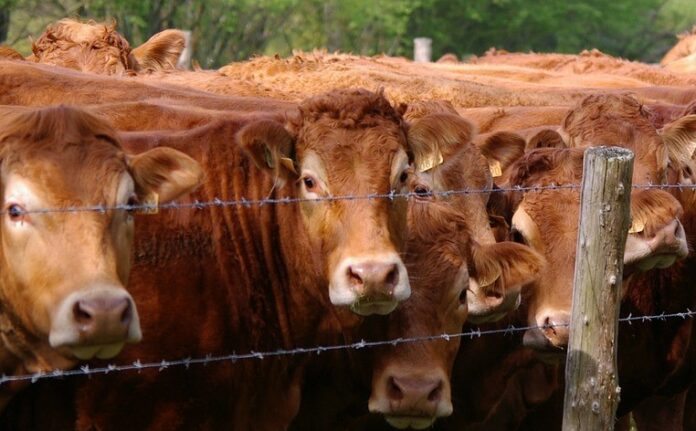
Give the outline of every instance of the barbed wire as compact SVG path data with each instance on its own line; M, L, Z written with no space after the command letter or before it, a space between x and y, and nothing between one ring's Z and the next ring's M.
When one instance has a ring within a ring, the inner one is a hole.
M472 339L490 335L508 335L518 332L536 329L545 329L571 326L568 324L519 326L510 325L504 328L500 328L485 330L479 328L457 333L408 337L376 341L360 341L346 344L303 347L260 352L251 351L243 354L211 355L195 358L190 357L173 360L162 360L158 362L142 362L138 360L130 364L117 365L111 364L105 366L92 368L88 365L83 365L78 368L69 370L55 370L30 374L14 375L1 375L0 380L0 386L11 382L26 381L34 383L40 380L80 376L88 376L130 371L140 371L148 369L156 369L160 372L173 367L183 367L188 370L191 365L204 365L226 362L234 363L243 360L262 360L274 357L293 356L303 354L315 354L319 355L326 352L351 349L356 350L386 346L395 346L420 342L441 341L449 342L453 339L462 338ZM669 313L662 313L658 315L646 315L636 316L630 315L618 319L620 323L647 322L658 320L663 321L674 318L680 318L684 320L695 317L696 312L687 308L685 312ZM565 349L559 348L559 353Z
M379 194L327 196L314 198L296 198L288 197L257 199L244 199L226 200L217 198L207 201L197 201L185 203L172 202L160 204L134 204L69 206L57 208L15 209L13 215L59 213L103 212L118 210L152 212L162 210L185 209L203 209L215 207L247 207L269 205L280 205L313 202L324 202L362 200L408 198L419 198L437 196L447 197L463 195L510 192L520 192L524 193L560 190L577 190L581 188L581 184L572 184L556 185L552 184L544 186L518 186L501 188L479 189L457 189L442 191L412 192L400 193L394 192ZM635 189L696 189L696 184L638 184L631 187ZM9 209L3 209L0 214L7 214Z

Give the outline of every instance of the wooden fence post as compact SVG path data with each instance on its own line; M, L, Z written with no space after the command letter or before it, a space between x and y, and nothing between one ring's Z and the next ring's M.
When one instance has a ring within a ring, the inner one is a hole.
M423 37L419 37L414 39L414 62L431 62L432 52L432 39Z
M615 414L620 394L618 382L616 359L616 346L625 243L630 223L630 195L634 156L630 150L616 147L589 148L585 153L581 197L581 209L577 244L571 321L565 375L566 380L563 416L563 431L588 431L613 430Z

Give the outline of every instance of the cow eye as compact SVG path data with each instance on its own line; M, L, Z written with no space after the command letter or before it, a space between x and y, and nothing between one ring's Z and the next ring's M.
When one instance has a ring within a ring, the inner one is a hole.
M130 196L128 200L126 206L126 212L131 213L135 212L136 208L135 207L139 205L139 202L137 196Z
M24 216L26 212L24 208L21 205L17 204L12 204L7 207L6 212L11 221L17 221L19 220Z
M316 183L314 179L310 177L307 176L303 178L303 182L307 190L312 190L316 185Z
M428 187L424 185L420 184L415 186L414 191L418 198L424 198L429 197L433 194L432 193L429 187Z
M467 289L462 289L462 290L459 296L459 300L460 304L466 304L467 302Z
M405 183L408 178L408 171L406 170L404 170L401 174L399 178L399 180L401 183Z
M520 244L527 245L526 241L524 237L518 229L513 228L510 233L512 238L512 241Z

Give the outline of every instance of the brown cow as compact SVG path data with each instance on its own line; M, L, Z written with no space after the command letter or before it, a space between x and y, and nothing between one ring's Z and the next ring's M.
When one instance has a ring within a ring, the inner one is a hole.
M334 316L340 316L347 329L360 319L352 313L387 313L410 293L407 273L398 253L403 250L407 204L406 198L311 201L316 197L362 196L406 191L410 170L407 150L412 149L402 117L380 94L361 90L344 90L309 99L286 118L267 115L253 119L216 121L186 133L147 132L123 135L127 146L138 151L162 144L174 146L203 161L208 180L193 198L200 201L278 198L300 198L301 202L273 205L225 206L164 212L143 220L136 237L148 232L153 236L136 243L136 260L129 287L143 315L141 325L150 342L124 352L123 363L252 351L264 351L311 345L335 335ZM77 383L77 415L67 427L79 429L218 428L233 424L241 429L278 429L287 426L299 406L299 386L306 357L296 356L169 370L161 375L155 370L115 374ZM332 307L330 300L343 307Z
M101 205L111 206L131 204L157 195L161 203L174 199L198 185L201 177L200 167L192 159L174 150L160 149L133 156L125 155L113 130L101 120L75 108L61 107L30 110L14 107L3 107L0 117L0 141L2 156L3 222L0 227L2 263L0 294L2 298L2 350L0 368L4 374L20 374L72 367L80 360L112 357L119 353L125 344L139 341L141 337L139 318L134 301L125 289L129 277L133 231L132 212L121 209L104 212L64 212L61 208ZM18 387L2 387L0 402L3 407ZM41 212L54 207L58 212Z
M502 314L516 305L516 301L502 301L506 293L519 292L520 287L532 280L543 260L527 247L512 243L494 243L487 221L486 208L487 193L440 197L437 192L466 189L485 190L490 187L490 177L485 160L475 146L471 145L472 126L460 117L450 114L437 103L426 102L409 108L405 116L414 120L409 128L412 144L442 155L442 162L414 175L410 189L417 197L409 203L409 234L405 256L414 295L384 320L366 322L357 331L343 334L354 339L392 339L459 333L466 317L467 303L478 313L484 310L479 302L470 302L470 296L482 296L492 290L486 311L492 315ZM306 380L301 411L294 425L294 429L343 429L357 415L364 414L364 401L369 383L365 380L372 368L372 392L368 406L371 412L383 414L392 426L423 428L430 426L436 419L452 413L449 379L459 339L455 339L393 346L373 352L343 352L321 357L312 363ZM415 154L415 166L430 165L432 157ZM478 292L481 286L489 287L483 292Z
M109 75L141 72L151 70L166 70L175 68L179 57L185 46L185 37L181 30L166 30L156 34L143 44L132 50L127 40L117 32L115 23L97 23L93 21L83 22L72 19L63 19L55 23L48 25L45 31L32 44L33 55L30 60L40 63L64 67L86 72Z
M170 85L162 85L154 81L141 82L128 78L111 77L86 74L67 69L61 69L45 65L5 60L0 60L0 104L30 106L39 106L63 103L83 105L90 105L107 103L149 101L183 106L194 106L211 110L240 111L282 111L297 106L291 103L254 97L228 96L218 96L189 88Z

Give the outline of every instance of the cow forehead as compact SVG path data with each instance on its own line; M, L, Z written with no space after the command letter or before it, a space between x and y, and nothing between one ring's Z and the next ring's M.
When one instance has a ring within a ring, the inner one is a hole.
M6 203L12 196L24 205L40 207L48 205L91 205L125 201L134 191L134 183L125 163L118 159L112 160L108 163L91 164L85 163L76 163L72 160L58 157L46 159L24 159L22 163L11 164L3 170L4 191ZM31 201L24 201L25 197Z

